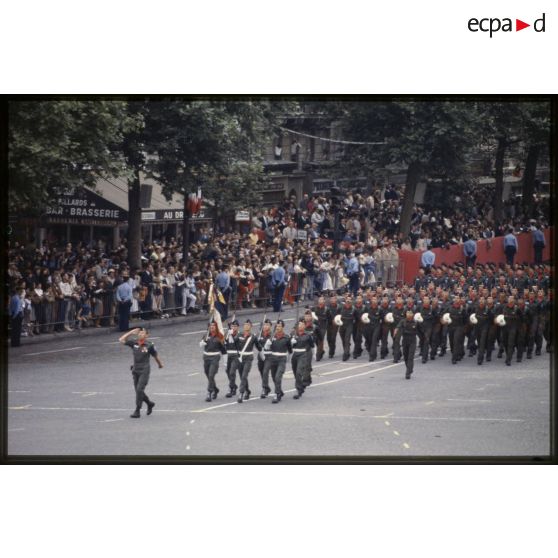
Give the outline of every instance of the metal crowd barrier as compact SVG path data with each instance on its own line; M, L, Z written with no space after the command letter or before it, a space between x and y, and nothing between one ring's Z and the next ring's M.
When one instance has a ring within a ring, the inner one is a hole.
M106 328L110 331L118 327L118 303L113 292L106 292L96 297L96 302L91 304L87 315L83 315L83 303L74 299L56 299L52 302L44 300L39 303L31 302L31 310L25 311L22 331L30 335L49 333L57 334L66 332L66 327L79 334L85 328ZM274 292L267 278L255 282L250 286L242 285L234 281L228 300L227 308L229 316L237 311L245 309L265 309L273 306ZM150 322L156 319L184 316L183 289L164 290L161 297L160 309L154 308L155 296L150 292L144 302L137 301L137 310L130 310L130 321ZM323 289L318 276L308 276L302 273L292 274L283 294L283 304L290 304L294 306L297 302L313 303L321 294L328 296L331 289ZM392 287L399 286L403 283L404 271L403 261L396 266L389 262L376 261L376 272L373 277L365 276L366 283L360 282L362 287L382 285ZM349 283L336 277L333 282L333 291L342 294L348 291ZM207 294L204 301L196 300L194 314L207 313Z

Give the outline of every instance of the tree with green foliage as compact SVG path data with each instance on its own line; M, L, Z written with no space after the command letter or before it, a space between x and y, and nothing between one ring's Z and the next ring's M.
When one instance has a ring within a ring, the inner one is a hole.
M345 162L355 169L362 169L363 173L369 175L377 168L383 168L389 165L405 165L407 173L406 184L400 222L400 231L405 237L409 233L417 183L426 178L438 178L453 180L462 175L466 153L473 144L475 137L475 126L477 115L471 103L456 101L417 101L395 100L388 102L364 101L345 104L343 122L346 138L353 141L370 142L372 145L346 145Z
M9 103L8 114L9 120L8 135L9 207L12 212L25 211L40 215L58 194L63 189L87 186L93 187L100 176L113 176L123 173L123 159L115 150L126 134L135 129L138 123L128 115L124 101L87 100L64 100L14 101Z

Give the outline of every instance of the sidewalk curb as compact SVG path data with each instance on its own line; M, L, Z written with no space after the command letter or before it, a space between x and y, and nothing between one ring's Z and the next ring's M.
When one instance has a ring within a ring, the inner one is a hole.
M79 330L76 329L72 332L47 333L21 338L21 346L37 344L68 339L73 339L77 340L85 336L99 336L103 335L112 336L118 335L119 336L123 333L116 327L104 327L100 328L91 327ZM167 319L145 320L134 320L130 325L130 329L142 326L146 327L151 331L155 331L160 326L195 323L203 323L207 324L209 318L209 314L193 314L195 315L181 316ZM265 311L269 315L275 314L269 306L267 309L259 308L254 309L250 308L236 311L236 316L263 315ZM283 308L283 313L296 307L290 305ZM229 312L229 320L234 313Z

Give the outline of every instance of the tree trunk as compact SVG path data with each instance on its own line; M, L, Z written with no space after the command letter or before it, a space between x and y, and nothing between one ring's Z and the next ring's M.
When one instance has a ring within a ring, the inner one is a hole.
M184 202L183 225L183 232L182 236L183 244L183 249L182 264L187 265L190 240L190 218L188 206L188 194L185 190L184 195Z
M506 147L506 139L501 137L502 138L498 138L498 144L495 163L495 178L496 182L495 186L494 203L494 220L496 225L501 224L503 211L503 172L504 158Z
M533 201L537 163L540 151L540 145L531 145L529 148L526 161L523 180L522 199L523 210L527 218L532 218L533 214L533 208L534 206Z
M128 183L128 202L129 206L128 215L128 230L127 234L128 262L132 269L141 269L141 218L140 195L140 182L139 171L135 171L134 177Z
M416 188L420 178L421 166L419 162L415 161L409 165L407 172L406 184L405 188L403 206L401 214L399 230L404 239L408 237L410 230Z

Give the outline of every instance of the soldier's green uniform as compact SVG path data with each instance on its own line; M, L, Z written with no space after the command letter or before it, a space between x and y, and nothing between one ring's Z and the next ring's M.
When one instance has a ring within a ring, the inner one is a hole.
M335 301L335 304L329 304L327 308L326 314L327 318L327 330L326 330L328 345L328 350L329 358L333 358L335 353L336 345L336 340L339 329L339 326L336 325L333 320L336 315L340 313L341 307Z
M311 383L309 361L312 355L312 349L314 346L314 340L312 335L306 331L301 335L298 333L291 338L291 343L293 355L291 361L294 377L295 375L295 386L298 393L293 397L297 399L303 394L305 390Z
M342 360L345 361L350 358L351 338L353 330L354 316L354 312L352 304L349 305L343 304L339 312L343 323L339 330L343 345L343 355Z
M262 398L266 398L271 391L269 384L269 380L271 361L271 349L264 349L268 339L271 340L271 332L262 332L262 333L258 340L261 348L258 354L258 367L262 382L262 392L260 396Z
M488 354L488 339L489 331L495 317L492 309L485 304L477 303L474 309L474 312L478 322L475 329L477 346L477 361L478 365L482 365L485 354Z
M270 362L270 372L274 383L276 396L272 401L272 403L278 403L285 393L282 390L282 378L285 371L287 360L287 355L292 352L290 338L283 334L281 337L276 336L271 340L269 347L266 347L271 351Z
M208 385L207 389L208 393L206 399L207 403L216 398L219 391L215 382L215 377L218 371L221 354L226 354L227 352L224 345L217 336L210 336L200 343L203 347L204 350L203 354L204 372L208 381Z
M329 320L328 319L327 308L325 304L322 306L318 304L314 308L314 312L318 318L317 323L317 328L320 336L316 338L316 345L317 349L316 356L316 360L320 361L325 353L324 348L324 342L327 332Z
M383 313L380 306L376 304L374 307L372 304L367 308L367 311L370 321L368 325L370 338L369 341L369 361L372 362L377 358L377 353L378 345L381 335L381 330L383 318Z
M399 321L397 328L398 333L402 341L402 348L403 358L406 365L406 371L405 378L410 379L414 366L414 360L416 348L416 340L418 333L418 324L411 318L410 320L406 318Z
M362 315L366 312L366 308L363 303L359 306L355 304L353 313L354 317L353 328L353 339L354 343L353 356L354 359L360 357L363 351L362 347L362 343L365 331L365 324L361 321Z
M502 335L502 340L506 355L506 359L505 361L506 365L511 366L511 362L517 339L518 327L522 317L521 312L516 304L507 304L503 307L502 312L505 318L506 324L503 328Z
M240 376L240 361L238 341L238 332L235 336L231 330L225 339L225 346L227 357L226 370L226 374L229 381L229 391L226 395L227 398L233 397L236 393L238 387L236 383L236 378L237 370Z
M249 399L251 392L249 389L248 376L251 369L254 357L253 353L254 347L259 351L261 348L256 336L252 334L246 336L244 334L239 335L237 340L240 354L239 367L240 383L238 403L241 403L243 399Z
M466 321L466 310L459 304L453 304L449 309L450 319L451 317L452 323L448 327L448 333L450 345L450 349L452 354L452 364L455 364L462 359L465 353L464 350L464 329Z
M136 394L136 412L138 416L143 402L147 404L149 412L153 405L146 394L145 389L148 383L150 374L150 357L157 357L157 352L153 343L149 341L142 344L135 340L127 339L124 344L132 349L134 362L132 368L133 383Z

